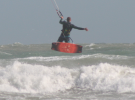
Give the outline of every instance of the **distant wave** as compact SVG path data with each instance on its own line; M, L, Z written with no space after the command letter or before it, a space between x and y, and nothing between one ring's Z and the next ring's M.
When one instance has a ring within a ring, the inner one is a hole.
M92 43L89 45L85 45L85 47L89 47L96 46L96 44Z
M0 51L0 54L8 55L12 55L12 54Z
M2 49L3 47L14 46L23 46L23 44L19 42L15 42L15 43L5 45L1 45Z
M94 58L101 58L113 60L114 59L129 59L134 57L123 56L119 55L112 55L102 54L98 53L100 54L85 55L73 56L59 56L45 57L32 57L22 58L25 59L31 60L42 61L54 61L67 60L74 60L81 59Z
M16 42L10 45L14 46L22 46L23 44L19 42Z

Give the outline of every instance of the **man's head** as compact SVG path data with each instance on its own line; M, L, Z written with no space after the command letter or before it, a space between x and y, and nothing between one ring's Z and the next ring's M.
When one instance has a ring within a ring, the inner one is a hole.
M71 22L71 17L67 17L67 22Z

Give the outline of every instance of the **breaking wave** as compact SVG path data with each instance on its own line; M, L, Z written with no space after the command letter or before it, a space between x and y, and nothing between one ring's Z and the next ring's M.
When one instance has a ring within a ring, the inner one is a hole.
M82 66L78 68L66 68L63 66L54 66L50 67L42 65L36 65L32 64L22 63L18 61L13 62L15 63L9 65L5 67L1 66L0 69L0 91L12 92L33 93L50 93L54 92L65 91L68 89L76 88L85 89L89 89L89 91L106 91L125 92L135 92L135 69L126 66L114 65L107 63L101 63L97 65L86 66Z

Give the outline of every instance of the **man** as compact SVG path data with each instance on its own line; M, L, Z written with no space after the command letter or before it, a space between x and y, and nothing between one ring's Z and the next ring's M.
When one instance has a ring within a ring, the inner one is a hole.
M88 31L88 29L87 28L83 28L75 26L76 25L71 24L71 18L69 17L67 17L67 23L66 21L62 21L63 17L64 16L62 16L59 22L59 23L64 25L63 26L62 32L58 40L58 42L63 42L64 41L68 43L69 41L70 43L70 33L73 27L74 28L80 30L84 30Z

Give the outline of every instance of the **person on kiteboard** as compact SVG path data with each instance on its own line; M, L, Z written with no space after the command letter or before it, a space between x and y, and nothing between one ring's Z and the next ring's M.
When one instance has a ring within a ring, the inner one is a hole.
M59 23L63 25L63 29L61 30L62 32L59 38L58 37L58 42L63 42L64 41L68 43L69 41L70 43L70 33L72 29L72 28L80 30L84 30L88 31L88 29L87 28L83 28L75 26L76 25L71 24L71 17L67 17L67 21L61 21L63 20L63 16L61 16L61 18L59 22Z

